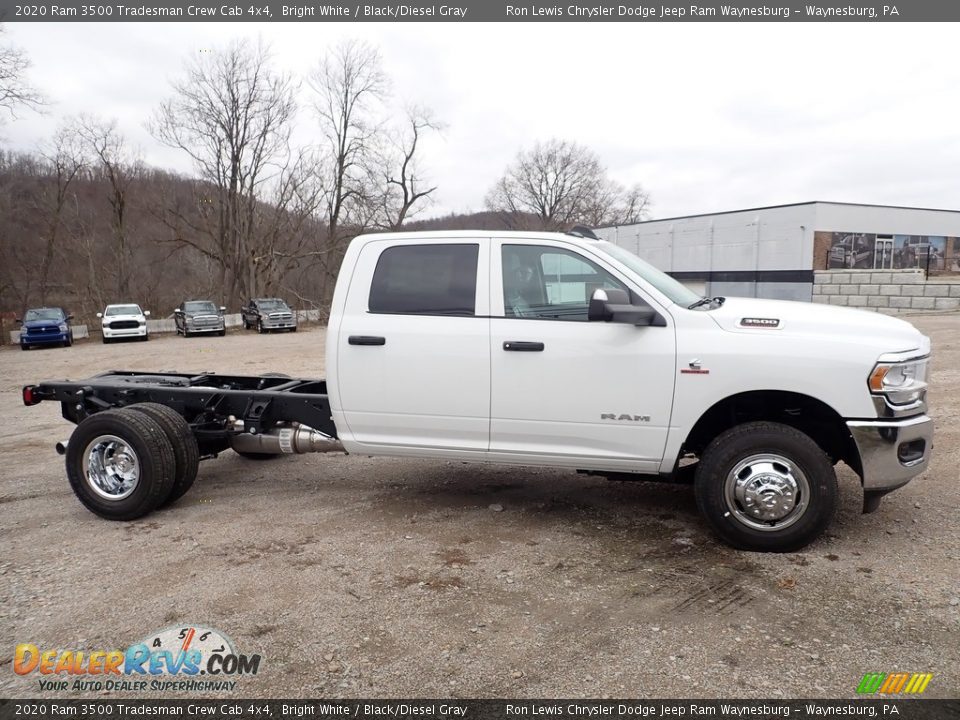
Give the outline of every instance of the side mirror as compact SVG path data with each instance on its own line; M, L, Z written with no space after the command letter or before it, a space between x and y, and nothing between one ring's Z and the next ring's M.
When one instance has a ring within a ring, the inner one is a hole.
M67 322L75 318L74 317L73 315L67 315L66 318Z
M224 313L226 311L226 307L224 306L220 306L219 309L220 313Z
M150 316L151 314L149 310L143 312L144 316Z
M19 318L15 318L15 323L18 324L22 324L23 322L23 320Z
M103 317L103 313L99 312L97 312L96 315L97 318L101 318Z
M666 326L665 321L654 309L647 305L631 305L629 293L619 289L596 289L592 295L588 310L588 320L629 324L640 326Z
M173 312L174 315L177 315L182 313L182 310L179 308L175 308Z

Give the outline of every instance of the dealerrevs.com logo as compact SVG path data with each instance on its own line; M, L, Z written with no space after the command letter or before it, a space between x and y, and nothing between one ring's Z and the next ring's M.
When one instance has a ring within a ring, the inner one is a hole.
M153 633L123 650L75 650L45 649L31 643L20 643L15 648L13 670L19 676L38 676L39 691L202 691L233 690L237 683L234 677L258 674L261 661L260 654L245 655L237 652L230 638L216 629L195 625L169 627Z

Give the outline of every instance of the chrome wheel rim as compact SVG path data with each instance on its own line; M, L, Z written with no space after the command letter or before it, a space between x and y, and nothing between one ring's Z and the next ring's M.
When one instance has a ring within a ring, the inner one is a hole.
M783 530L797 522L808 509L810 492L808 480L802 470L795 462L784 456L772 453L751 455L737 463L728 474L725 481L724 494L729 514L742 524L753 529L766 532Z
M84 452L84 475L89 488L100 497L112 501L119 501L133 493L140 481L141 467L138 455L124 439L114 435L102 435L95 438L89 443Z

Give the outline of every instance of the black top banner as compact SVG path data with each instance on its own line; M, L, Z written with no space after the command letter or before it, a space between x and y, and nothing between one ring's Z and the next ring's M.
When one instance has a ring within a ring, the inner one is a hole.
M418 1L404 2L381 0L326 2L319 0L245 0L202 2L198 0L125 0L121 2L71 2L67 0L39 0L24 2L0 0L0 22L129 22L133 21L234 22L500 22L895 22L960 21L960 3L937 0L890 0L885 4L826 1L822 2L720 2L713 0L702 2L637 2L633 0L581 0L575 3L520 0L451 0L447 3Z

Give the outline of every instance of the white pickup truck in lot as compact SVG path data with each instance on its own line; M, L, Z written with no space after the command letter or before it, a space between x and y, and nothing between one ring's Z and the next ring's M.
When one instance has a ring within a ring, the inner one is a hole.
M133 519L184 495L196 477L198 460L230 448L252 459L293 452L330 451L567 468L618 479L692 480L698 506L717 535L735 548L788 552L808 544L829 526L837 504L836 462L844 461L862 478L865 513L877 508L880 498L928 468L933 422L925 413L930 340L904 321L873 313L803 303L737 298L703 298L620 247L591 237L588 230L566 234L459 231L368 235L354 238L345 256L336 285L327 333L326 381L272 375L256 377L210 374L113 372L80 381L51 381L23 387L23 402L60 401L64 417L78 424L68 443L60 443L72 488L87 508L108 519Z

